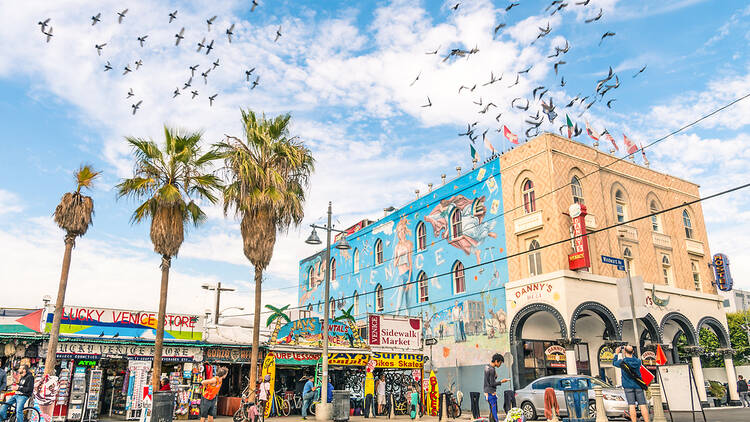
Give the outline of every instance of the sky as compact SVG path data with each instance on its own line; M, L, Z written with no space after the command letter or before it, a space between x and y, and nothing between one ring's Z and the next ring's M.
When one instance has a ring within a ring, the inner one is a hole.
M74 248L66 304L144 310L157 309L160 261L149 241L148 224L132 225L129 218L137 204L117 197L113 186L132 173L132 161L125 135L163 141L163 126L202 131L204 149L228 135L241 136L240 108L270 115L292 114L291 131L309 146L317 163L306 201L304 224L280 235L264 283L264 304L297 304L298 261L318 250L304 243L311 223L322 223L329 200L333 203L334 223L342 229L364 218L379 219L385 207L402 205L457 166L471 167L468 138L456 135L476 120L478 135L486 129L492 145L501 151L508 144L496 129L505 124L523 140L529 116L541 108L531 90L544 85L557 108L555 124L545 120L539 130L557 132L566 112L582 128L586 120L598 133L606 128L622 146L622 134L644 145L750 92L750 6L739 0L591 0L586 6L567 0L568 6L551 16L550 2L525 0L508 11L506 1L262 1L251 13L249 1L218 0L213 2L40 0L29 2L0 2L0 146L0 281L4 294L3 307L40 307L44 295L56 296L64 245L62 232L50 218L63 193L74 189L73 172L84 162L103 172L90 194L95 202L94 224ZM253 306L252 265L244 258L237 219L206 203L207 223L190 230L171 268L168 311L200 314L213 306L213 294L200 286L218 282L237 290L222 294L222 308ZM750 97L645 151L653 168L698 183L704 196L745 183L750 179ZM750 289L750 194L741 191L703 203L711 251L728 254L736 287ZM585 111L595 89L612 67L621 84ZM516 97L532 100L528 112L510 106ZM48 18L53 31L49 43L38 22ZM473 50L477 53L444 59L452 49ZM208 55L196 45L204 38L215 47ZM189 88L182 89L196 63L198 68ZM185 27L184 39L175 47L175 34ZM477 149L484 159L488 154L479 137ZM590 99L564 108L576 96ZM567 43L569 52L548 58ZM127 8L124 20L118 24L117 12ZM232 43L224 32L234 23ZM576 140L591 144L584 131ZM169 13L176 10L178 18L169 24ZM205 20L217 15L210 30ZM549 23L549 34L536 40ZM99 56L94 45L106 43ZM137 38L148 35L142 48ZM143 101L135 114L131 105ZM101 22L90 24L99 12ZM205 81L199 74L211 69ZM207 97L218 94L211 106Z

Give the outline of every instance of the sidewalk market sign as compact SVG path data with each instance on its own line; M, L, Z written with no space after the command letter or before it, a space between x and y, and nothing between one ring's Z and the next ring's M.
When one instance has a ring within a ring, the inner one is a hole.
M94 337L154 339L157 325L157 316L156 312L133 311L103 308L81 307L64 307L60 328L60 334L89 337ZM164 338L188 341L201 341L204 329L202 318L194 315L174 314L165 314ZM45 332L50 332L54 316L53 312L48 312L45 318Z
M153 360L154 350L154 346L146 345L109 344L98 343L76 342L60 342L57 346L56 357L59 359L74 359L99 360L103 358L118 359L126 359L132 361L149 361ZM196 347L176 346L172 346L165 344L163 348L163 361L170 362L190 362L202 360L202 354L200 349Z
M382 347L388 350L422 350L422 322L421 318L416 318L392 315L374 314L368 314L368 342L371 347L378 348Z
M322 321L318 318L304 318L285 323L279 318L277 320L275 329L270 337L269 344L274 345L288 345L301 346L322 347L323 334L322 333ZM328 338L329 347L366 348L366 344L362 341L357 330L350 321L345 322L339 321L329 321Z

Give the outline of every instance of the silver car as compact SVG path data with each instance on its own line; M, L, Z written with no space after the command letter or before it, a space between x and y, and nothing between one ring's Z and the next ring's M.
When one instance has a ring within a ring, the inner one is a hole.
M560 416L567 416L567 409L563 389L571 384L572 376L558 375L539 378L520 390L516 390L516 403L523 411L526 420L533 420L544 415L544 397L545 389L549 387L554 389L560 409ZM605 411L608 417L621 417L628 407L623 389L611 385L596 378L584 375L577 375L576 378L586 378L588 385L589 407L589 417L596 418L595 393L593 388L596 384L602 387Z

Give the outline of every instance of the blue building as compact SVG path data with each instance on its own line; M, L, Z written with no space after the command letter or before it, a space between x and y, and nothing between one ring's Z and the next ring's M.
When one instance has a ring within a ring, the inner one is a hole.
M367 313L376 313L421 316L424 322L424 336L438 339L437 345L424 349L444 386L454 382L464 391L481 391L481 373L493 353L509 350L506 326L506 302L504 286L508 279L507 260L491 262L506 255L506 247L499 159L493 159L481 166L446 183L374 223L366 220L356 226L357 230L347 235L351 250L338 250L332 247L330 297L324 299L325 251L320 252L300 261L300 305L314 312L323 313L324 300L331 300L331 317L353 305L352 314L363 324Z

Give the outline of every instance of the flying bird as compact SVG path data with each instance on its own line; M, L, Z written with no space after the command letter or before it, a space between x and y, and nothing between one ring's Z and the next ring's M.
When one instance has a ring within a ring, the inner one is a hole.
M43 21L39 21L38 24L39 25L41 26L41 30L44 34L44 32L49 23L51 19L52 18L48 18Z
M590 23L596 21L597 21L602 17L603 13L603 9L600 8L600 10L597 15L594 18L588 19L585 20L585 23Z
M205 43L206 39L205 36L201 41L197 43L198 47L196 51L196 52L200 52L203 47L205 47Z
M191 71L191 78L193 77L195 72L199 66L199 64L197 64L193 66L189 66L189 68Z
M569 50L569 44L567 40L564 48L562 48L555 46L555 54L548 56L548 58L558 57L561 53L567 53Z
M169 23L170 23L174 22L172 21L178 18L176 16L178 12L177 10L176 10L173 12L169 13Z
M613 32L605 32L602 36L600 40L600 41L599 45L601 45L605 38L614 36L617 34Z
M470 91L471 93L476 87L476 83L474 86L470 88L466 86L462 85L459 87L458 91L459 95L463 89L466 89Z
M219 61L221 59L217 58L215 62L213 62L213 68L211 69L215 69L215 68L220 66Z
M252 74L255 69L256 68L251 68L253 69L247 70L245 71L246 79L247 82L249 82L250 75Z
M552 98L550 98L549 103L550 104L546 104L543 100L541 103L544 114L546 115L550 123L553 123L557 116L557 113L554 111L555 109Z
M502 113L499 113L495 118L496 121L499 122L499 120L502 115Z
M210 107L211 105L212 107L213 102L217 96L219 94L217 93L213 94L215 95L209 96Z
M489 107L492 107L490 106L497 108L497 107L494 103L490 102L486 104L486 106L478 113L484 114L488 111Z
M410 87L414 85L419 79L419 78L421 75L421 70L416 77L409 85Z
M427 104L421 105L421 107L431 107L432 105L431 101L428 95L427 98Z
M566 83L564 77L564 75L561 79L560 85L561 87L565 87Z
M519 74L527 73L532 69L533 65L530 65L527 69L517 72Z
M520 77L518 74L516 80L514 84L508 86L508 88L512 87L519 84L519 81Z
M459 8L460 4L461 3L459 3L455 4L455 5L450 8L455 11Z
M104 67L105 68L104 70L105 72L111 70L112 68L112 67L109 61L108 60Z
M546 87L542 86L537 86L539 87L534 88L532 92L533 98L537 98L536 97L537 92L544 89Z
M486 83L481 86L485 86L493 84L498 81L502 80L503 74L498 78L496 78L495 79L494 74L491 70L491 75L490 80Z
M473 101L471 101L475 104L479 106L482 106L483 102L482 97L480 97L479 102Z
M226 34L228 38L229 43L233 42L232 41L233 30L235 26L235 25L233 22L230 27L226 30Z
M564 61L558 61L553 65L555 72L556 76L558 73L558 67L567 63Z
M494 35L497 35L497 32L508 24L504 23L501 23L497 25L496 25L494 29Z
M514 98L512 101L511 106L522 110L527 111L529 107L529 102L527 98L526 100L526 105L524 106L519 106L515 105L515 102L518 100L523 100L523 98Z
M137 71L143 64L142 60L140 59L135 62L136 68Z
M551 14L551 15L555 15L556 13L560 11L564 8L568 6L568 3L563 3L561 2L557 8Z
M539 96L539 100L541 100L545 94L549 91L549 89L545 89L545 90L541 92Z
M578 5L587 6L591 0L585 0L581 2L577 2L576 5Z
M133 110L132 113L134 116L142 103L142 99L135 104L132 104L131 106Z
M101 52L103 48L103 47L107 45L107 43L102 43L104 44L95 44L95 47L99 56L101 56Z
M646 70L647 65L644 65L638 72L633 75L633 79L634 78Z
M130 88L127 94L126 100L127 99L128 99L134 96L134 94L132 88Z
M46 41L48 44L53 36L53 27L50 26L48 31L46 33L43 29L42 33L45 35L46 35Z
M132 71L127 64L124 68L123 76L124 75L125 75L130 72Z
M206 47L206 55L209 55L210 51L215 47L213 47L214 41L213 39Z
M256 76L255 82L254 80L252 83L251 90L258 86L259 84L259 76Z
M126 15L128 11L128 9L127 8L120 12L117 12L118 18L118 23L121 24Z
M275 37L274 42L277 42L280 37L282 36L281 31L282 26L280 25L276 32L276 36Z
M173 98L177 98L175 97L179 95L181 94L180 91L179 87L178 86L174 91L173 94Z
M609 109L613 108L612 107L612 103L616 101L616 99L612 99L610 100L609 100L606 104Z
M204 84L207 84L207 79L208 75L211 70L212 69L208 69L208 70L200 74L204 79Z
M184 39L184 35L185 29L186 28L182 27L179 33L175 34L176 39L175 46L178 46L181 40Z
M473 132L473 130L470 124L467 124L467 131L464 133L459 133L458 136L468 136L472 134Z
M91 17L92 23L91 25L93 26L97 23L100 22L101 18L101 12L98 13L98 14Z
M510 3L505 9L505 11L509 11L514 7L520 5L520 2L516 2L518 3Z
M553 0L552 3L545 8L545 12L549 11L549 9L561 3L563 3L563 0Z
M254 12L255 8L259 5L257 1L258 0L252 0L252 6L250 11L253 12Z
M440 46L433 51L430 51L424 53L427 55L437 55L438 51L440 47Z
M537 41L537 40L546 36L551 32L551 29L548 21L546 28L539 27L540 32L537 37L532 43L532 44Z
M193 76L191 76L188 81L184 84L183 90L189 88L187 87L191 87L192 77Z
M214 16L209 19L206 20L206 21L208 28L209 33L211 29L211 25L212 25L214 21L217 17L215 14Z
M148 39L148 35L144 35L144 36L137 37L137 39L139 42L141 47L143 47L146 40L147 37Z
M200 94L198 92L197 90L192 90L194 91L191 91L192 96L191 99L193 99Z

